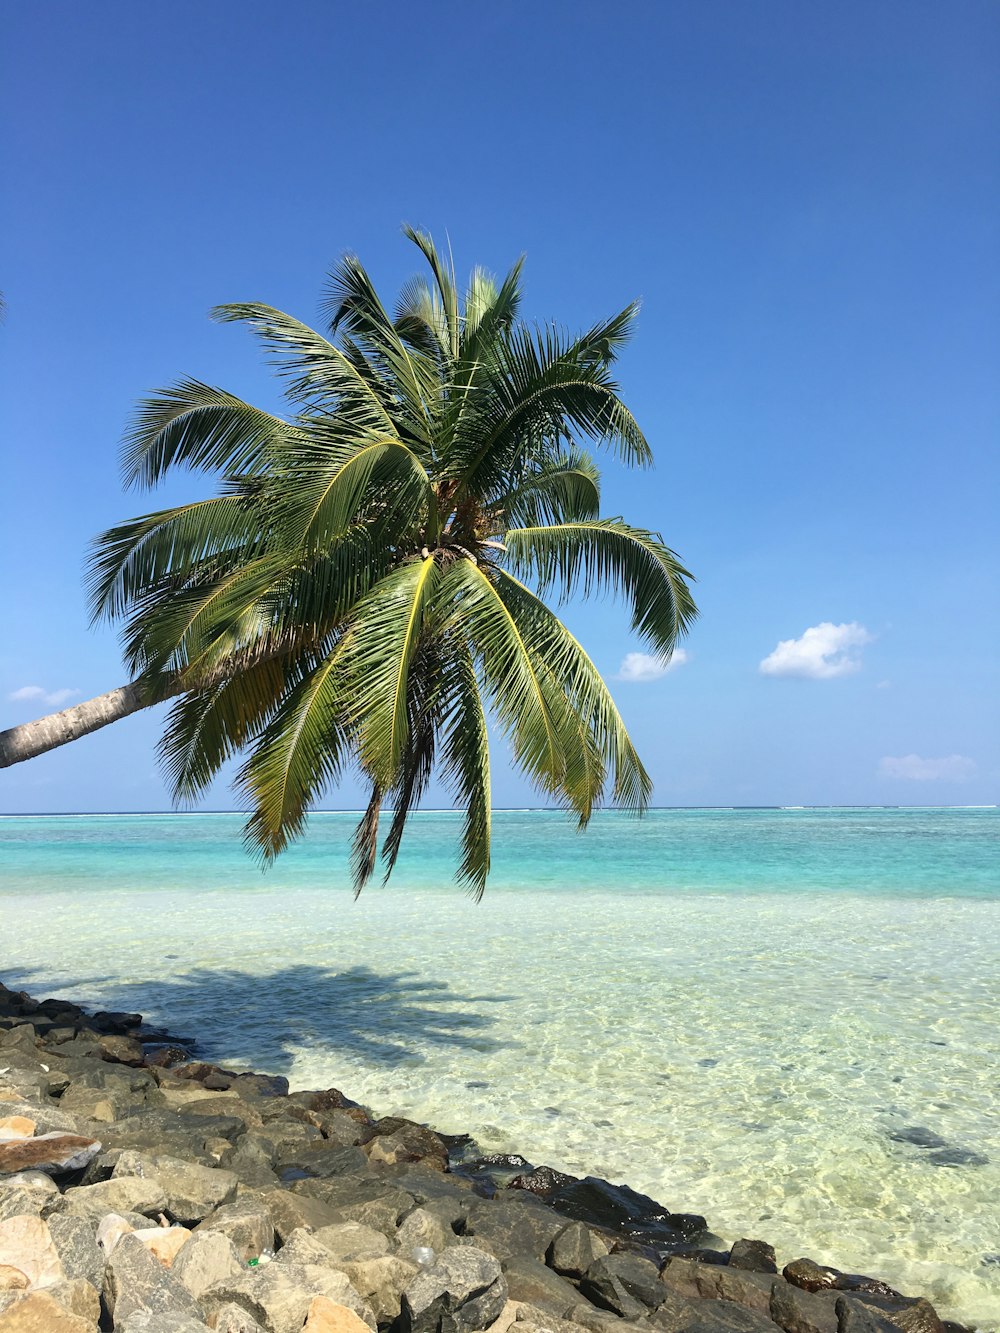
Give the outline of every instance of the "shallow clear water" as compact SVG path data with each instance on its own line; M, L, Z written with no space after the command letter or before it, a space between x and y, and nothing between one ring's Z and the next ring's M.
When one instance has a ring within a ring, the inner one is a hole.
M198 1037L216 1057L288 1074L296 1086L339 1086L385 1113L401 1112L567 1170L624 1180L677 1210L704 1212L720 1236L762 1235L788 1260L800 1253L931 1295L945 1315L1000 1325L1000 1266L983 1260L1000 1252L1000 1114L997 1095L1000 890L998 810L658 811L640 823L603 813L582 837L560 815L509 811L496 816L496 874L480 906L448 884L458 823L454 814L418 815L394 885L352 901L346 870L351 815L316 816L306 841L263 876L240 849L238 815L0 818L0 974L9 983L139 1011ZM983 1165L935 1165L931 1152L890 1136L909 1126L925 1126L953 1147L986 1156Z

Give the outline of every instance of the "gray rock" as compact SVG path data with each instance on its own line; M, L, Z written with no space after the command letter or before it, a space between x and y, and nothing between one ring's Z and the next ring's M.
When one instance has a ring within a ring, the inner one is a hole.
M207 1231L220 1232L231 1240L241 1261L245 1263L249 1260L257 1258L266 1251L273 1251L275 1246L275 1232L271 1214L263 1204L250 1200L239 1200L214 1210L195 1229L195 1235Z
M771 1293L777 1278L771 1275L708 1264L673 1256L666 1263L660 1274L661 1281L669 1288L688 1298L706 1298L732 1302L763 1314L769 1314Z
M926 1154L926 1160L937 1166L949 1167L972 1166L976 1167L989 1164L989 1156L974 1150L960 1147L940 1148Z
M87 1218L66 1214L54 1213L48 1217L49 1232L67 1277L85 1279L100 1291L102 1286L105 1263L105 1255L96 1242L95 1223Z
M403 1293L400 1325L403 1333L469 1333L486 1328L498 1318L507 1300L507 1285L495 1256L470 1246L451 1248L432 1265L421 1270Z
M116 1333L207 1333L208 1325L199 1319L187 1314L139 1311L131 1315L122 1323L115 1325Z
M776 1281L773 1287L769 1307L772 1320L786 1333L837 1333L837 1318L835 1308L837 1297L833 1291L808 1292L783 1281Z
M261 1195L261 1202L270 1217L277 1239L281 1244L296 1230L302 1227L318 1229L341 1221L337 1212L321 1200L286 1190L272 1190Z
M209 1288L244 1271L244 1265L231 1239L220 1230L209 1230L192 1234L190 1239L183 1245L172 1265L172 1272L197 1301Z
M535 1200L529 1195L519 1195L516 1200L478 1201L471 1206L466 1226L466 1234L473 1237L473 1243L504 1262L516 1255L526 1255L543 1261L549 1246L566 1225L565 1218Z
M867 1307L854 1298L841 1296L836 1300L837 1333L899 1333L899 1326L890 1322L882 1314Z
M272 1262L216 1284L202 1295L202 1305L210 1320L222 1307L231 1304L241 1308L270 1333L300 1333L311 1301L317 1295L322 1295L355 1311L374 1331L376 1327L374 1315L360 1298L345 1274L315 1265L300 1265Z
M852 1312L855 1318L860 1319L862 1312L871 1318L884 1320L891 1327L905 1333L943 1333L942 1322L930 1302L922 1298L888 1298L865 1292L855 1292L844 1298L854 1307ZM837 1307L839 1313L840 1302L838 1298Z
M602 1238L580 1222L573 1222L563 1228L553 1240L547 1252L546 1261L557 1272L573 1278L581 1278L593 1262L609 1253L609 1247Z
M744 1238L735 1242L731 1248L729 1259L729 1267L766 1273L777 1273L776 1255L773 1247L765 1241Z
M259 1323L248 1313L239 1306L229 1303L219 1308L216 1316L215 1333L267 1333Z
M515 1256L502 1265L508 1288L508 1298L514 1301L523 1302L560 1318L566 1318L573 1306L579 1303L579 1294L574 1286L544 1264L529 1256Z
M135 1236L126 1233L116 1244L105 1269L103 1288L105 1301L118 1326L135 1313L144 1312L155 1315L184 1314L196 1319L200 1317L200 1312L194 1299L172 1271L165 1268Z
M420 1271L416 1263L403 1256L386 1254L359 1260L342 1260L338 1263L362 1298L372 1308L380 1327L395 1322L401 1314L402 1295Z
M304 1172L308 1175L316 1177L345 1176L366 1169L368 1159L360 1148L332 1143L322 1140L281 1145L277 1154L276 1166L279 1174L290 1169Z
M580 1292L594 1304L625 1318L639 1318L662 1302L666 1293L656 1265L637 1254L626 1251L607 1255L595 1260L580 1283Z
M112 1180L138 1177L160 1182L166 1196L165 1211L172 1220L189 1225L197 1224L216 1209L234 1201L239 1180L231 1172L165 1156L147 1156L133 1152L124 1152L114 1168Z
M661 1333L776 1333L776 1326L765 1314L725 1301L688 1300L671 1291L666 1300L649 1318L646 1327ZM609 1329L600 1333L612 1333Z
M400 1254L409 1257L415 1247L427 1247L438 1253L456 1242L455 1231L435 1213L424 1207L418 1207L409 1213L400 1224L396 1234L397 1247Z
M355 1222L346 1222L323 1227L314 1232L315 1239L338 1261L359 1261L380 1257L390 1252L390 1241L382 1232Z
M92 1218L97 1221L110 1212L118 1213L135 1212L154 1218L167 1207L167 1196L160 1181L133 1176L110 1180L90 1185L71 1188L65 1191L66 1211L74 1215Z

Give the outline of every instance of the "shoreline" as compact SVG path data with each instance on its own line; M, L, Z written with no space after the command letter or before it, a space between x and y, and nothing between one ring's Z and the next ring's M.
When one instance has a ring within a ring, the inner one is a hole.
M0 1264L13 1173L2 1163L31 1152L36 1135L71 1132L97 1147L85 1163L52 1171L61 1186L57 1204L48 1192L37 1201L42 1218L78 1209L78 1191L99 1190L119 1179L149 1179L134 1156L146 1154L155 1174L158 1151L189 1144L178 1160L233 1180L234 1198L256 1199L276 1231L277 1266L306 1245L302 1225L343 1225L344 1188L376 1193L349 1206L370 1217L380 1192L409 1201L383 1228L399 1253L408 1218L449 1196L465 1220L440 1233L434 1264L426 1272L396 1272L396 1290L378 1295L375 1324L394 1333L442 1333L414 1323L409 1287L444 1265L455 1249L485 1254L498 1264L493 1302L504 1298L488 1326L469 1313L462 1333L494 1325L508 1305L509 1323L533 1324L544 1314L556 1333L569 1333L569 1325L596 1333L630 1329L639 1321L675 1333L741 1329L793 1333L943 1333L963 1333L964 1326L938 1318L929 1301L900 1294L875 1278L846 1274L792 1255L782 1270L766 1241L743 1239L724 1252L702 1216L672 1212L646 1196L595 1177L574 1178L511 1153L484 1158L468 1135L443 1135L401 1118L379 1118L334 1088L291 1092L284 1077L233 1071L197 1060L198 1044L146 1027L138 1014L89 1014L67 1000L36 1000L0 985L0 1112L16 1104L22 1122L38 1118L27 1138L4 1140L0 1113ZM115 1265L108 1261L102 1274L100 1328L125 1328L126 1321L112 1322ZM567 1270L555 1242L567 1228L587 1250L588 1264ZM248 1269L228 1278L245 1313L255 1304ZM209 1116L219 1133L198 1147L190 1127L198 1116ZM22 1291L4 1292L0 1281L0 1330L6 1301L11 1310L28 1298ZM163 1220L201 1227L211 1214L181 1219L168 1207ZM134 1210L136 1220L163 1211L151 1206ZM732 1324L734 1308L745 1312L750 1322ZM278 1314L270 1313L274 1333L285 1333Z

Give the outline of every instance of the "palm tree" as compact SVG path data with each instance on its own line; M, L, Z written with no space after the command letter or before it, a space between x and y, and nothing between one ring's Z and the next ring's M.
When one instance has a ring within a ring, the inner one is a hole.
M635 320L634 304L578 336L519 322L521 262L500 283L476 268L462 298L453 269L425 234L406 228L431 270L407 284L390 316L357 258L346 256L330 276L325 301L329 338L265 304L225 304L215 318L249 324L282 375L292 415L279 418L205 384L185 379L141 404L124 446L125 483L151 488L174 467L207 471L219 480L215 496L132 519L97 539L89 568L94 617L122 620L131 685L39 723L41 748L173 695L160 753L178 802L196 799L233 755L244 755L235 785L250 808L247 844L270 859L302 831L309 806L353 765L372 793L354 839L353 870L358 891L377 867L380 813L393 811L381 852L387 878L396 860L406 819L437 769L466 813L458 878L480 896L490 865L489 715L508 738L514 759L544 797L574 812L583 827L604 796L637 813L647 804L651 785L608 689L582 647L542 598L610 588L630 601L635 632L665 658L696 614L687 573L659 535L599 514L599 472L583 441L604 445L628 465L649 465L650 447L619 395L610 369ZM33 744L17 727L0 741L10 763Z

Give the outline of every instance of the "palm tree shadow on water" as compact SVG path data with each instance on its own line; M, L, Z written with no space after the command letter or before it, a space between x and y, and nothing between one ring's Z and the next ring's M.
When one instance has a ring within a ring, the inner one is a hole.
M199 968L167 980L114 981L96 977L42 982L57 994L94 1008L141 1012L146 1023L193 1041L199 1054L224 1063L245 1064L263 1072L287 1073L300 1054L335 1059L339 1053L381 1067L423 1063L425 1047L449 1048L473 1064L477 1055L517 1046L506 1031L501 1038L490 1033L497 1020L481 1007L503 1005L509 995L459 995L445 983L425 979L413 971L380 972L364 965L337 971L300 963L261 976L236 969ZM22 981L7 983L33 985L29 973L21 972Z

